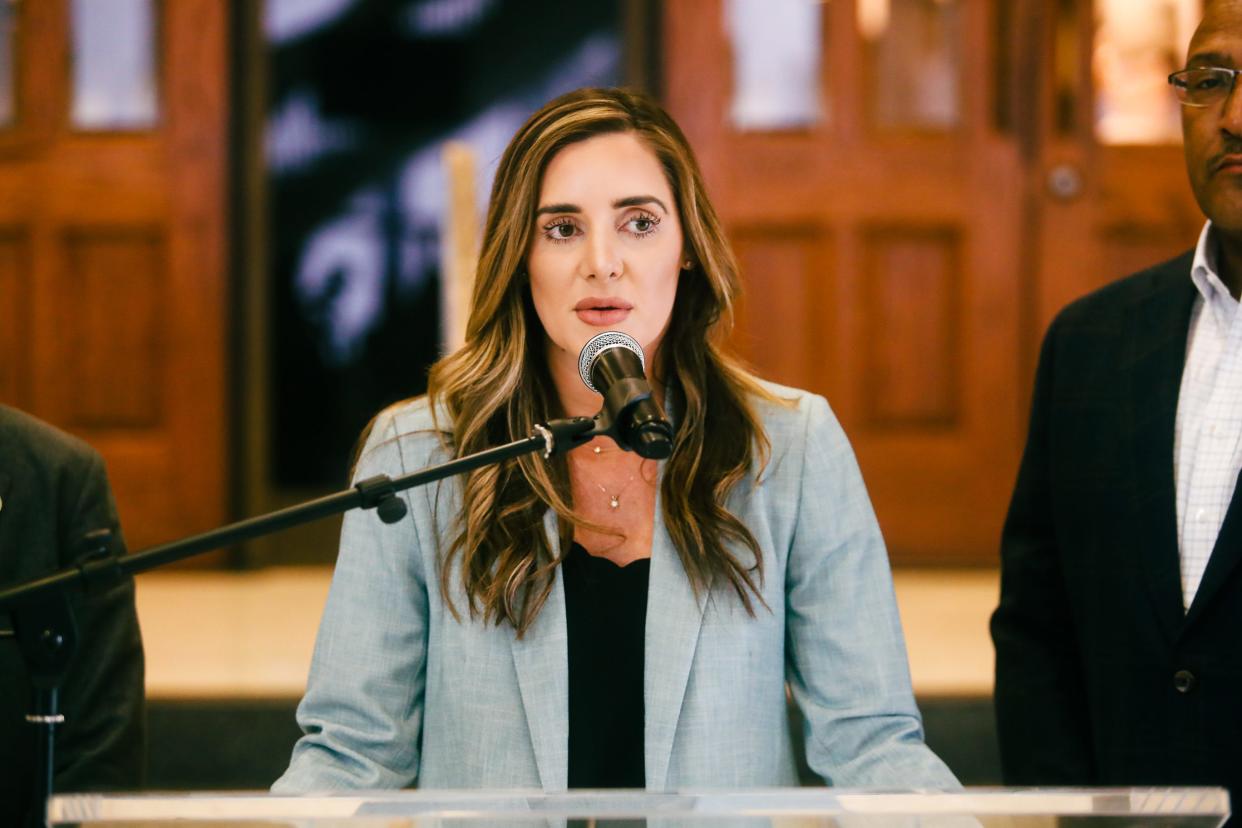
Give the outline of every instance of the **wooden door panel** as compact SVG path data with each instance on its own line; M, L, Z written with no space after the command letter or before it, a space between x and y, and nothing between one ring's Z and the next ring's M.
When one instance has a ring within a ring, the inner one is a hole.
M955 124L941 130L879 128L873 98L879 69L856 24L853 3L825 4L823 15L823 123L805 128L773 132L741 132L730 126L731 46L723 32L721 3L703 0L666 5L667 103L697 150L710 191L738 252L746 289L737 344L764 376L826 395L854 445L894 558L911 562L992 560L1017 461L1022 414L1018 391L1021 285L1018 249L1023 170L1014 139L994 128L990 35L996 27L988 4L962 3L958 8L959 50Z
M961 4L949 26L960 34L957 116L936 129L894 129L891 105L879 119L876 98L893 79L913 75L891 64L919 44L883 51L859 33L854 2L825 5L823 39L824 123L780 132L740 132L730 127L731 46L720 25L720 4L702 0L667 7L668 103L695 145L720 212L737 244L747 288L764 294L747 300L739 342L763 374L827 395L855 446L894 557L907 561L992 561L1024 436L1035 356L1045 327L1064 305L1094 288L1175 255L1193 245L1203 221L1187 185L1180 147L1173 143L1121 146L1098 137L1095 38L1102 37L1092 0ZM812 267L806 239L790 228L808 228L831 243Z
M226 521L227 438L228 413L225 374L226 287L223 212L226 148L226 4L205 0L157 3L159 118L153 128L137 131L77 131L69 121L69 17L67 0L20 4L18 42L19 121L14 128L0 131L0 299L6 299L0 318L0 397L85 439L97 447L107 460L129 546L139 548L208 528Z
M1039 339L1057 313L1069 302L1114 280L1159 263L1193 247L1204 221L1188 185L1180 143L1153 137L1151 144L1115 145L1101 139L1096 126L1097 97L1100 93L1092 69L1097 27L1092 0L1065 0L1055 13L1031 17L1027 24L1038 33L1025 60L1036 67L1035 128L1040 151L1033 159L1032 189L1038 216L1038 229L1032 234L1030 246L1035 260L1035 320L1028 349L1031 373ZM1153 92L1161 102L1172 102L1173 91L1161 85ZM1185 53L1167 56L1169 71L1181 65ZM1057 187L1058 181L1074 185Z
M1173 257L1194 246L1204 220L1190 192L1179 147L1159 147L1140 154L1149 160L1141 161L1111 148L1096 149L1091 155L1099 160L1082 170L1093 180L1084 181L1082 195L1068 201L1046 193L1040 197L1040 231L1036 236L1038 319L1034 335L1039 338L1063 306L1099 287Z
M184 452L178 451L168 427L138 431L111 429L82 429L77 431L96 445L106 458L127 542L133 550L178 537L196 530L203 520L203 514L186 495L190 474L184 466Z
M951 226L899 227L868 227L863 236L862 315L858 352L863 380L863 424L869 430L956 430L961 422L959 319L964 285L962 239L959 229Z
M818 228L811 226L756 226L738 228L732 235L743 276L744 287L735 342L746 359L753 365L765 367L764 378L793 387L823 387L829 380L834 362L832 324L819 313L831 296L832 252L830 239Z
M28 319L30 286L29 281L29 248L27 236L20 227L0 225L0 400L23 400L27 394L28 361L19 356L29 343Z
M853 440L894 559L911 562L970 563L992 561L1018 458L1021 417L1016 379L1020 293L1015 260L1017 199L1001 197L961 216L863 225L858 236L859 288L840 304L855 318L857 405L843 418Z
M84 430L157 430L166 418L164 403L166 392L160 370L166 349L167 261L164 238L158 228L102 228L85 226L66 230L62 236L64 269L55 286L61 334L57 339L58 359L66 368L59 376L68 425Z

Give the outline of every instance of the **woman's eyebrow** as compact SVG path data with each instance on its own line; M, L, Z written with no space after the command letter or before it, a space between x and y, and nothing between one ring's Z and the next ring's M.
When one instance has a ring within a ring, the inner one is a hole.
M664 213L668 214L668 209L664 203L657 197L650 195L637 195L615 200L612 205L615 208L619 208L633 206L641 206L653 203L658 205Z
M551 213L577 213L581 212L581 208L577 205L565 203L553 204L540 207L536 210L536 216Z
M659 198L651 195L636 195L619 199L612 202L612 207L616 209L633 206L642 206L652 204L658 205L663 212L668 213L668 208ZM575 204L567 203L560 203L541 206L536 211L535 216L553 213L582 213L581 207Z

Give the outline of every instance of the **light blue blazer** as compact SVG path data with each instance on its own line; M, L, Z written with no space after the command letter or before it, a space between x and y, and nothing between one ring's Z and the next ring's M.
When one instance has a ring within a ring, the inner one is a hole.
M751 618L733 593L718 589L696 598L666 530L657 503L650 571L644 666L645 768L647 789L797 785L796 759L787 718L787 688L803 714L807 763L829 785L950 788L959 783L923 742L885 548L851 448L823 397L770 385L792 405L758 404L772 447L772 460L760 480L738 485L727 506L749 526L764 554L763 606ZM559 572L550 596L527 634L519 641L511 628L468 618L464 593L454 593L464 618L455 620L440 596L438 567L459 501L457 482L408 491L409 517L387 526L371 511L349 512L298 721L305 734L295 745L290 766L273 788L282 793L417 786L425 788L539 788L553 793L567 788L568 694L565 600ZM356 476L397 475L445 460L425 399L391 409L378 421L362 454ZM557 549L556 517L549 510L544 527Z

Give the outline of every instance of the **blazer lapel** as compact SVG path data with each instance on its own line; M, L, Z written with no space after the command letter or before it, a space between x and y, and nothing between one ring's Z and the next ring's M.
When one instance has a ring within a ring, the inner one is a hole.
M1170 642L1175 638L1183 622L1173 454L1175 423L1191 311L1195 293L1189 274L1190 258L1186 256L1184 266L1181 258L1169 264L1172 278L1160 278L1148 293L1138 299L1127 318L1125 371L1129 381L1122 409L1126 412L1136 469L1133 509L1137 530L1134 539L1157 616Z
M560 567L556 567L552 591L531 627L520 640L514 635L511 645L523 705L536 759L542 787L546 791L562 791L567 789L568 775L568 656L564 588ZM559 556L559 537L555 512L549 509L543 521L554 556Z
M657 495L649 579L644 661L645 773L647 788L654 790L665 790L675 734L707 600L707 594L695 595L677 552L665 530L660 499Z

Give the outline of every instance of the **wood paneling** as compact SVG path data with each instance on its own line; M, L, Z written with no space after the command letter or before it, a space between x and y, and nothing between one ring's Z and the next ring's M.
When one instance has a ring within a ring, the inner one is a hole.
M865 237L864 303L866 323L862 330L864 422L869 429L946 430L959 426L961 417L960 382L962 356L958 345L963 284L960 235L951 228L886 228L869 229Z
M164 384L161 370L166 348L167 260L160 231L150 228L78 228L64 234L66 270L61 279L63 301L61 322L66 370L74 379L69 423L85 429L161 429L164 424Z
M1101 268L1098 273L1099 286L1150 267L1184 252L1197 238L1194 234L1170 225L1147 226L1126 224L1102 228L1099 234Z
M1029 9L1023 22L1033 33L1020 60L1033 67L1028 104L1033 110L1030 191L1034 215L1027 249L1034 287L1027 347L1027 370L1032 376L1039 341L1055 314L1068 303L1103 284L1155 264L1193 246L1204 221L1190 191L1181 147L1176 143L1126 146L1102 144L1097 139L1094 126L1093 5L1085 0L1068 0L1042 14ZM1058 177L1076 182L1076 186L1062 190L1051 185ZM1173 92L1161 89L1171 103ZM1180 64L1184 55L1171 57Z
M74 131L69 120L69 12L67 0L20 3L18 60L19 116L15 129L0 132L0 228L20 225L27 234L23 252L10 252L0 240L0 296L12 291L6 262L15 262L17 285L25 284L23 330L14 347L11 332L0 332L1 383L20 388L22 408L89 441L108 463L127 541L135 549L214 527L228 520L229 408L226 381L227 288L224 206L227 175L227 4L209 0L158 2L157 53L162 112L158 123L144 131Z
M751 226L737 229L732 235L742 274L744 289L735 344L751 364L764 366L766 378L801 389L827 385L833 362L832 322L823 312L831 294L832 258L828 237L817 228L792 226L776 227Z
M739 345L761 375L826 396L854 446L893 559L906 563L995 561L999 532L1020 452L1023 417L1019 314L1023 292L1020 245L1024 171L1017 141L997 128L994 36L996 4L961 2L946 38L959 72L957 118L951 130L879 130L870 126L875 82L868 68L868 46L858 31L853 3L823 4L824 95L832 115L813 127L777 132L740 132L730 127L731 51L723 36L721 0L683 0L665 5L666 102L698 153L710 192L742 261L745 289ZM918 71L903 71L891 77L918 78Z
M26 375L27 362L23 354L28 335L26 324L30 311L27 281L29 270L29 252L26 234L20 230L0 228L0 401L20 407L26 403Z

